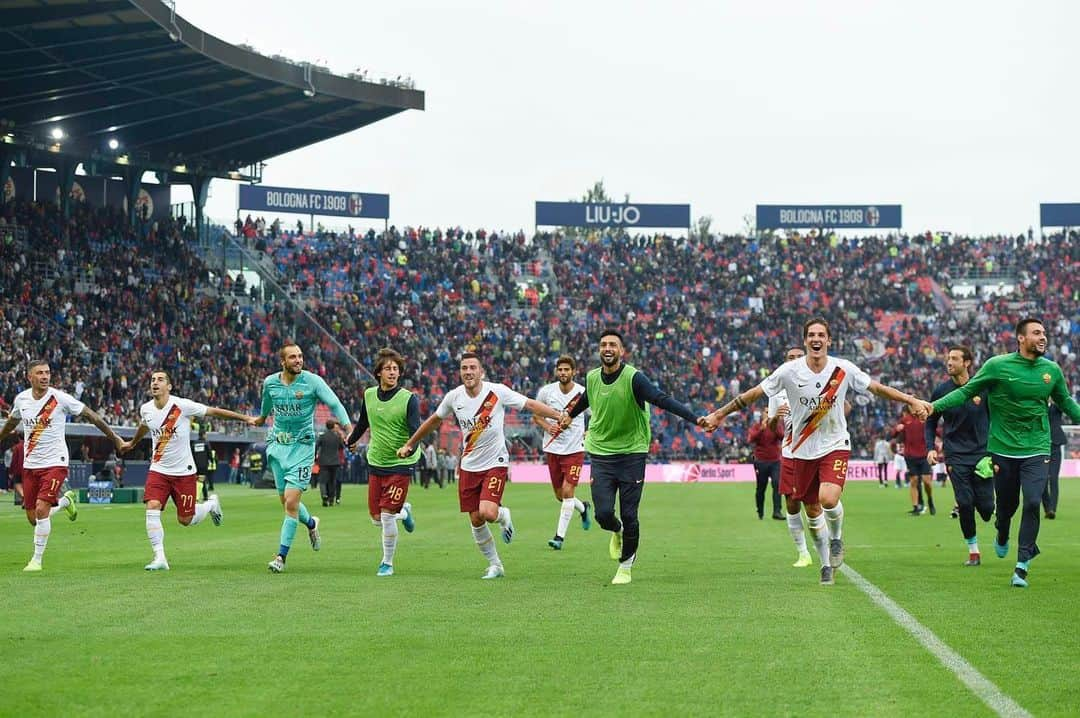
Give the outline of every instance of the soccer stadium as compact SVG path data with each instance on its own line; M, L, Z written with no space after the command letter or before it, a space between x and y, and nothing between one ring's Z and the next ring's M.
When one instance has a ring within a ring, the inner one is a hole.
M458 88L429 87L397 71L344 71L256 47L261 28L252 3L249 44L216 37L167 0L0 0L0 420L0 585L8 600L0 636L9 676L0 704L2 716L353 715L1053 716L1080 712L1080 642L1072 622L1080 586L1080 188L1033 203L1039 226L989 232L910 224L919 207L803 192L784 205L767 191L742 219L705 215L709 208L612 196L603 180L561 188L572 200L523 196L528 228L418 221L397 207L420 207L406 185L384 192L370 175L350 186L316 187L320 173L273 173L279 157L317 166L325 146L362 148L395 136L394 152L408 151L411 117L438 122L435 106ZM299 35L336 23L321 15L296 26ZM877 197L871 169L860 186Z

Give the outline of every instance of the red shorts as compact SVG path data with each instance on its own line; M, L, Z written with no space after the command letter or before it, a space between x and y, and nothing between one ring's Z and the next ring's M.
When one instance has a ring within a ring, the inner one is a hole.
M184 476L171 476L151 471L147 475L144 492L144 503L154 500L160 502L163 509L170 497L172 498L179 517L194 516L195 510L197 481L195 474Z
M786 457L781 457L780 482L779 493L784 496L792 496L795 492L795 480L793 460Z
M395 513L400 512L407 497L411 478L411 474L377 475L369 473L368 494L369 514L377 520L382 512Z
M459 469L459 476L458 487L460 512L473 512L478 510L480 501L489 501L501 505L501 501L508 475L508 469L504 467L495 467L479 472L475 472Z
M35 509L37 500L44 501L51 506L57 506L60 494L60 490L68 475L67 467L59 466L36 469L24 468L22 473L23 489L23 506L28 510Z
M829 483L844 486L846 479L847 468L850 450L835 450L819 458L810 460L796 459L789 460L792 466L793 491L790 495L796 500L808 504L818 504L820 483Z
M557 455L549 452L545 454L551 482L556 493L560 492L564 482L576 487L580 481L582 467L584 459L584 452L579 452L567 455Z

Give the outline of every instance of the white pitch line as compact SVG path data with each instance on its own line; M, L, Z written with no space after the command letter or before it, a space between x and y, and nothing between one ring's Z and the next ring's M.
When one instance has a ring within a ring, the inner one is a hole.
M997 715L1012 718L1031 718L1031 714L988 679L924 625L877 587L848 565L844 564L839 569L876 604L892 617L894 621L914 637Z

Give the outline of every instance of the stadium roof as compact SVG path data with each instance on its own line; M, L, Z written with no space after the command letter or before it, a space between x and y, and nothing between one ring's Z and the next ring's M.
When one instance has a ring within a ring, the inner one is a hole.
M424 109L424 93L408 87L334 75L323 69L278 57L270 58L211 36L176 15L172 7L156 0L2 0L0 10L0 138L4 143L29 150L31 163L47 152L66 154L103 165L125 164L180 173L238 178L236 170L255 166L263 160L349 132L408 109ZM65 135L58 143L51 133L59 126ZM112 137L120 144L115 150L108 146Z

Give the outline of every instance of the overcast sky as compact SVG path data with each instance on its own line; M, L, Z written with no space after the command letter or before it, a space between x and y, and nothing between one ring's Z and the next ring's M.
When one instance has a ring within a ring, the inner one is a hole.
M402 113L364 129L269 161L263 181L275 185L389 193L392 224L500 229L532 228L534 201L574 199L599 178L613 195L643 202L691 203L693 216L712 215L714 230L738 231L757 203L901 203L906 230L944 229L976 233L1018 232L1036 224L1039 201L1080 201L1080 40L1080 3L1070 0L1038 2L970 1L693 2L499 1L177 0L177 12L198 27L231 42L327 65L339 73L367 67L376 75L409 75L426 94L427 110ZM216 179L207 211L221 220L236 214L234 185Z

